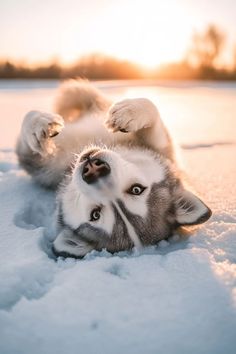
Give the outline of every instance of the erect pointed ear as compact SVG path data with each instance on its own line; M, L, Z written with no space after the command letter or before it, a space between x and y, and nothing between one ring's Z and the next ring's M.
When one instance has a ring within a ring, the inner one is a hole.
M200 224L208 220L212 214L211 210L207 206L206 204L201 201L198 197L191 192L182 188L177 194L175 202L176 221L181 225L195 225Z
M94 248L86 242L80 239L74 235L73 231L65 227L64 227L56 238L53 243L52 250L54 254L58 257L58 256L67 257L82 258L89 252Z

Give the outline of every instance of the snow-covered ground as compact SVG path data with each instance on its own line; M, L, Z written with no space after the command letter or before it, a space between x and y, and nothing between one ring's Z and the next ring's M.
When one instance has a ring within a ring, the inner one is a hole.
M173 354L232 354L236 352L236 185L236 84L192 83L171 83L158 86L132 85L128 83L96 83L108 94L115 98L145 96L154 100L158 106L163 118L175 137L181 143L183 162L195 188L214 211L212 218L188 238L174 236L169 242L163 241L157 246L145 250L141 253L111 255L105 251L101 253L92 252L84 260L60 259L56 261L51 257L49 243L53 236L52 228L54 205L54 194L39 187L19 168L14 152L14 146L23 116L27 110L35 108L51 109L57 82L0 82L0 228L0 354L51 354L78 353Z

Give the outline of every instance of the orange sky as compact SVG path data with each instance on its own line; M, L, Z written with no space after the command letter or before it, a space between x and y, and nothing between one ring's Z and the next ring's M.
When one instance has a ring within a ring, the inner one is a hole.
M24 60L30 63L44 61L56 58L64 62L70 62L86 54L98 52L134 61L149 68L162 63L181 59L185 53L194 30L202 30L208 23L214 23L220 26L228 35L228 43L225 54L225 61L229 63L233 45L236 40L236 27L235 23L236 1L232 0L148 0L55 0L1 0L0 5L0 57L11 59Z

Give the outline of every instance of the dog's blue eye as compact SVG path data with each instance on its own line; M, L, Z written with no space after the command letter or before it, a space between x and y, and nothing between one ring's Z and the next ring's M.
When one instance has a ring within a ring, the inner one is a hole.
M143 186L139 184L135 184L131 186L127 191L128 194L135 195L141 195L146 188L146 187Z
M101 213L101 209L102 208L98 207L94 209L93 209L90 214L90 221L95 221L99 220Z

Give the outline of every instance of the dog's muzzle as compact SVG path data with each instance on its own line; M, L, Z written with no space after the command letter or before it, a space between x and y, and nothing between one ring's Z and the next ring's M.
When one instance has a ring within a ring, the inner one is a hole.
M82 170L82 177L84 181L88 184L92 184L96 182L101 178L105 177L110 174L111 170L109 164L106 162L100 159L87 157L86 161L84 163Z

